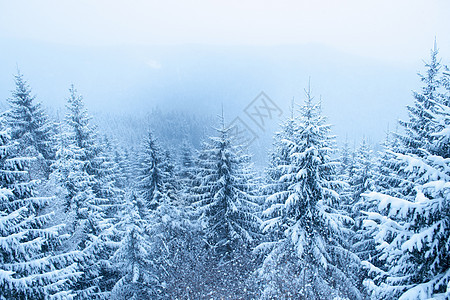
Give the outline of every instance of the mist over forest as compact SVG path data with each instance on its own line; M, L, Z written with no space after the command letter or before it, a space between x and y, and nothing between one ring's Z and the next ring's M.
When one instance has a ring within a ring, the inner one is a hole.
M0 62L5 68L0 77L0 100L5 101L13 85L12 77L19 67L33 83L34 91L45 105L54 109L63 109L68 87L73 83L86 95L86 105L93 113L130 114L141 114L157 107L165 112L176 110L195 115L207 115L213 117L220 114L222 103L227 117L233 119L241 114L244 109L261 92L265 92L284 112L288 112L292 98L302 100L304 88L310 78L312 88L323 101L324 109L334 126L334 130L342 142L347 134L351 140L359 140L363 135L375 140L382 139L389 123L394 126L397 119L406 115L401 109L409 102L412 87L418 84L416 73L421 69L421 58L410 62L383 62L376 59L352 55L321 45L255 46L205 46L201 45L128 47L124 46L102 47L65 46L49 43L13 40L6 40ZM282 119L277 118L269 122L272 126L267 134L268 138ZM432 44L432 37L421 53L426 58L428 46Z
M0 299L259 299L352 300L357 299L450 300L450 75L449 4L442 1L383 1L372 2L319 0L314 2L230 1L226 4L206 1L95 1L0 1Z

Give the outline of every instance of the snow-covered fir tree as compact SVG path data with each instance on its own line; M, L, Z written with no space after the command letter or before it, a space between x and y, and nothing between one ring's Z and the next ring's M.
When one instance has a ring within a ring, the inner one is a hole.
M174 163L174 158L171 153L175 150L172 150L167 149L162 152L162 158L160 166L161 166L162 174L164 174L164 192L170 199L175 200L177 204L180 199L178 194L181 189L181 183L177 181L176 172L175 173L176 167Z
M382 150L378 152L378 159L375 165L374 176L374 186L377 191L385 193L394 196L402 195L402 191L405 186L405 182L399 175L395 167L396 163L395 156L392 155L392 152L398 151L400 144L400 140L398 136L398 127L395 132L387 131L385 139L381 145L382 146Z
M197 297L230 298L234 297L239 298L248 297L251 288L249 278L255 267L255 262L250 251L261 236L259 229L261 220L257 215L259 204L259 198L256 194L255 178L250 163L250 157L245 153L245 149L235 141L232 135L233 129L225 127L222 115L220 127L216 129L217 136L209 138L204 144L196 160L195 179L188 195L202 229L202 233L199 237L202 244L207 247L200 251L202 263L200 267L202 273L201 277L197 277L199 293L194 293Z
M282 171L280 170L280 166L287 165L291 162L291 158L288 149L285 147L283 147L283 140L291 140L293 137L297 123L295 116L295 104L293 100L291 104L290 116L281 126L281 130L275 134L274 139L273 151L271 153L269 166L267 170L268 177L273 184L275 188L279 188L279 180L282 175Z
M73 84L69 89L69 95L66 107L68 112L66 115L65 119L70 137L74 145L81 149L84 149L84 155L87 161L91 161L95 156L98 151L97 145L94 141L96 136L95 129L91 123L91 119L84 105L83 97L79 95ZM91 168L91 166L87 166L87 168Z
M373 151L365 139L363 139L360 145L354 154L354 159L353 159L351 176L349 180L350 195L347 196L351 198L347 202L347 209L351 217L355 219L356 222L355 227L356 230L362 230L361 217L361 210L368 211L372 205L367 199L362 197L362 193L373 191L375 188L374 184L376 175L375 173L375 163L373 159Z
M111 295L112 299L158 299L162 294L163 287L160 283L156 271L157 267L152 256L154 246L152 242L152 238L149 234L150 229L149 220L149 211L143 200L133 193L130 193L126 198L126 206L121 216L121 220L115 227L125 233L117 250L111 258L113 266L120 275L120 278L113 287Z
M194 155L194 151L187 139L184 139L180 150L178 166L179 164L179 168L176 173L176 177L179 182L181 193L188 193L193 184L195 177L195 168ZM184 200L188 201L189 197L186 195Z
M123 236L122 240L118 249L110 260L115 269L121 274L121 278L117 281L112 291L113 299L129 299L133 297L137 299L149 299L184 298L190 295L199 295L192 284L193 279L202 275L194 273L199 271L199 258L194 249L201 249L196 245L199 231L191 221L185 207L177 204L176 200L171 198L166 194L162 194L157 207L149 210L145 202L136 192L130 192L127 198L126 206L121 216L121 221L115 226Z
M360 145L355 153L354 162L352 168L353 169L350 180L350 184L352 191L352 202L355 203L359 202L361 199L361 194L367 191L370 191L374 189L374 181L375 173L374 175L375 164L373 160L373 151L367 141L363 139Z
M340 164L336 171L336 173L338 180L342 181L343 185L341 187L337 192L339 193L341 201L340 206L345 210L351 216L354 208L354 202L353 198L354 194L353 188L351 185L355 172L355 167L356 151L350 149L349 143L347 137L340 151L340 155L338 160Z
M61 128L59 135L58 148L51 178L59 190L58 197L61 201L57 205L62 211L68 224L67 231L70 237L63 246L72 250L81 251L87 257L81 265L84 274L74 287L78 297L83 298L103 297L105 290L100 280L102 268L101 269L102 260L108 259L108 251L105 247L108 243L108 231L112 226L112 219L108 218L107 211L112 205L110 199L99 197L108 196L103 188L98 160L102 161L99 156L100 151L97 142L94 138L95 132L89 122L90 118L83 104L82 97L78 95L76 89L72 86L69 91L68 110L65 123Z
M118 202L120 202L123 197L125 187L124 184L124 178L125 174L121 173L120 161L116 156L117 149L113 150L113 148L107 137L104 137L102 141L99 144L99 150L94 160L95 168L95 173L96 183L94 187L94 192L98 198L108 199L111 204Z
M398 136L403 144L403 149L398 149L406 153L421 155L421 149L425 149L436 155L443 155L437 152L432 149L435 138L433 134L439 130L435 121L437 111L441 109L441 104L445 105L446 100L441 93L442 85L442 71L443 67L438 56L439 52L435 43L434 47L431 51L430 61L426 65L426 75L419 74L421 80L424 84L420 92L414 92L414 105L407 106L409 117L408 121L399 121L406 134Z
M36 174L32 174L35 178L48 175L50 171L49 167L54 156L55 150L52 144L52 136L53 138L52 126L40 103L36 102L36 98L32 93L30 86L24 78L22 74L18 71L18 75L15 75L15 90L12 91L12 96L7 100L10 106L10 110L6 112L6 119L8 124L11 129L11 137L19 142L21 146L21 154L36 157L32 170Z
M312 299L323 299L344 296L354 299L362 298L360 292L355 288L351 272L351 263L358 263L357 257L348 251L345 243L348 233L343 225L344 221L351 220L336 210L339 199L336 189L340 186L334 175L336 165L330 157L334 149L330 128L321 115L319 103L315 105L308 89L306 93L307 98L300 110L301 116L295 125L292 136L281 140L279 146L285 148L277 152L288 152L289 164L279 165L281 173L279 180L281 188L266 199L267 207L264 213L266 219L263 224L263 231L267 233L282 230L282 236L258 246L256 251L268 251L258 275L262 291L261 298L266 299L281 298Z
M117 144L113 142L111 152L112 159L115 164L114 180L114 184L117 188L121 190L125 190L131 183L131 176L132 172L130 171L133 165L130 161L128 153L129 153L127 149L124 149Z
M259 233L260 220L255 214L258 208L256 196L252 194L255 188L252 183L251 172L249 162L250 157L242 152L242 146L233 144L232 128L225 127L223 116L221 120L221 127L216 129L218 136L209 138L199 155L197 177L192 192L195 200L193 204L201 214L200 219L204 226L206 239L219 257L229 258L233 251L242 248L251 247Z
M162 293L164 297L175 298L186 298L189 294L186 288L194 277L199 277L193 271L198 270L199 260L201 260L200 252L195 250L199 248L200 228L192 217L192 210L171 193L165 193L156 209L150 211L148 217L150 226L148 232L152 246L150 254L152 262L155 266L154 270L163 288ZM191 289L196 290L191 285ZM185 277L191 277L189 280Z
M147 136L144 141L138 160L136 168L137 173L137 188L149 209L156 209L171 188L169 187L170 183L170 179L172 175L167 172L171 167L169 166L170 162L167 161L167 156L162 151L151 131L148 131Z
M366 215L361 211L372 211L374 208L374 201L370 201L366 198L362 197L363 193L372 191L376 188L374 184L376 176L375 171L376 171L373 151L364 137L358 148L353 155L350 176L348 181L349 185L345 190L349 191L345 196L345 210L355 221L351 227L354 232L350 240L351 246L351 251L357 255L362 260L374 260L377 256L377 252L375 249L375 242L372 236L372 230L364 227L363 222ZM360 265L356 278L357 285L360 290L364 289L363 281L367 276L367 270Z
M354 161L354 151L351 150L349 144L348 138L346 136L346 138L340 152L340 167L338 171L338 175L343 175L345 180L348 181L347 177L352 177L350 176Z
M269 166L266 171L266 183L262 188L262 193L266 198L271 195L287 190L290 183L280 180L283 175L283 166L290 165L292 160L289 147L285 147L285 140L293 140L298 121L295 115L295 104L293 100L291 104L290 117L281 124L281 130L275 133L274 138L273 148L270 154L270 159ZM283 227L275 228L275 227L269 232L265 232L265 238L269 240L282 238L284 230ZM265 211L275 203L270 203L266 200L263 205ZM280 199L279 205L284 205L283 199Z
M367 280L367 285L371 290L374 298L383 299L447 299L450 294L449 284L450 280L449 255L450 244L449 197L450 186L449 143L448 135L450 124L450 107L447 106L446 95L440 93L440 69L436 46L431 53L431 62L427 64L427 76L420 77L424 83L422 93L414 93L414 106L409 108L409 120L399 123L405 128L405 134L400 136L400 144L396 149L388 150L391 160L392 169L399 174L401 185L406 186L394 194L374 192L365 195L367 199L378 203L377 211L367 212L366 227L374 230L373 236L380 254L378 267L372 262L365 262L370 271L371 279Z
M186 297L186 292L180 283L180 278L184 278L188 282L202 274L193 274L193 269L198 271L199 257L192 251L199 248L198 237L193 234L199 231L193 220L191 211L179 190L181 185L176 182L175 170L170 153L162 151L152 133L149 131L138 159L136 169L138 173L136 187L139 195L148 210L147 220L149 225L147 234L152 245L149 249L152 264L155 266L154 273L160 285L164 288L158 292L160 297ZM190 279L185 277L190 273Z
M57 251L59 245L65 241L60 232L65 225L61 224L51 226L54 216L54 212L48 212L46 208L53 199L46 197L40 197L36 195L35 189L38 181L29 179L28 167L33 158L18 156L21 139L15 141L10 139L8 129L1 124L0 139L0 254L0 298L5 299L66 299L71 297L70 286L77 281L81 274L77 263L82 257L78 251Z

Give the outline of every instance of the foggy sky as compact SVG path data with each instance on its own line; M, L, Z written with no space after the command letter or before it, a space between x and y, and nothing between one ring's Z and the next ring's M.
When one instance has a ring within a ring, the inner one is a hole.
M1 0L0 5L0 36L74 45L112 45L197 44L252 45L304 44L317 43L356 55L373 57L382 60L393 60L412 61L424 55L424 49L436 35L442 48L446 49L450 48L450 21L448 17L450 10L450 2L445 0L371 0L367 1L353 0L284 1L242 0L218 1L199 0L177 1L172 0L162 1L134 0L129 1L101 0L94 1L84 0L73 0L7 1Z
M364 135L376 140L382 139L387 126L405 114L404 106L412 101L411 91L421 87L416 73L423 70L423 59L428 59L435 36L446 64L450 55L450 2L442 0L420 1L163 1L0 1L0 100L6 100L14 86L12 77L18 65L40 100L49 107L63 107L70 83L74 83L83 95L89 108L98 111L142 111L156 106L186 110L191 112L216 114L223 102L231 118L240 115L243 109L260 91L264 91L286 111L293 96L300 103L303 98L303 90L311 77L313 92L318 99L322 95L324 110L338 135L358 139Z

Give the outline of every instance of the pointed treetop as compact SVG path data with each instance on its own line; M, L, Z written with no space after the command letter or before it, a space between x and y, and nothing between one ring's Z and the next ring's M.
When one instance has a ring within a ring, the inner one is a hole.
M434 42L434 46L433 51L434 53L438 53L437 40L436 36L435 35Z
M307 88L309 95L311 92L311 76L309 76L308 79L308 88Z
M221 112L220 121L222 126L222 130L225 130L225 126L224 113L223 102L221 105Z
M31 104L35 98L35 96L30 94L32 93L31 88L27 81L22 77L24 77L22 73L21 73L19 69L17 69L17 74L14 75L15 83L15 87L16 87L15 91L12 91L13 95L13 98L10 98L9 101L11 103L26 103L26 105L31 105Z
M291 120L295 119L294 118L294 113L295 99L296 98L292 97L290 110L291 114Z
M310 121L314 118L319 116L321 112L321 105L320 101L316 103L314 103L314 97L312 96L310 82L309 80L308 87L308 88L304 90L305 92L306 98L301 110L302 112L302 116L307 120L305 121Z
M69 93L70 93L68 100L68 106L67 104L68 109L74 112L81 113L81 112L84 108L83 100L83 96L79 94L78 95L78 90L75 88L73 83L72 83L69 89Z

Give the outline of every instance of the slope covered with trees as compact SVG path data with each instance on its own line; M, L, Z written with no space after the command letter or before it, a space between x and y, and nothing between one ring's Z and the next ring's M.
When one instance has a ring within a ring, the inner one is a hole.
M235 127L228 127L222 114L215 129L201 127L201 120L178 113L162 114L156 109L149 115L151 120L144 126L137 122L103 124L108 130L99 130L87 109L83 98L72 85L69 90L65 117L61 120L49 117L21 73L15 75L15 86L7 102L9 109L0 115L0 299L404 299L449 299L450 293L450 71L441 61L435 46L420 78L422 85L407 108L408 117L377 146L365 139L356 142L352 149L349 140L339 149L321 108L308 87L301 103L292 103L291 111L274 137L272 149L268 149L269 162L263 173L254 169L249 151L240 141Z

